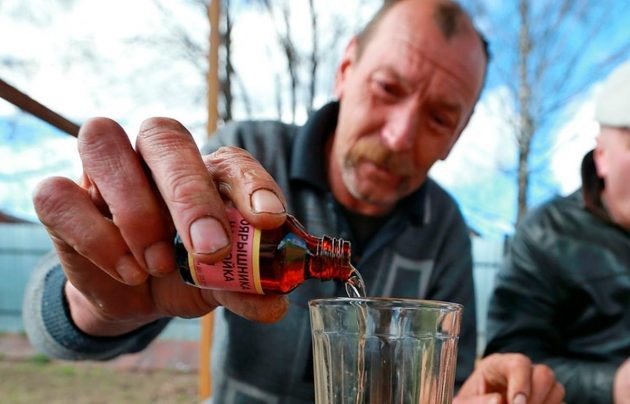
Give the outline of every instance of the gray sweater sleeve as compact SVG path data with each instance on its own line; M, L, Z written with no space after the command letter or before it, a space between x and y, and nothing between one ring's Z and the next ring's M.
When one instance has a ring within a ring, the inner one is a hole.
M51 253L42 260L33 274L26 288L23 305L23 320L26 332L31 343L38 351L50 357L68 360L108 360L121 354L138 352L146 347L162 330L167 324L170 319L161 319L132 332L118 337L93 337L82 332L72 323L64 292L64 287L66 279L55 254Z

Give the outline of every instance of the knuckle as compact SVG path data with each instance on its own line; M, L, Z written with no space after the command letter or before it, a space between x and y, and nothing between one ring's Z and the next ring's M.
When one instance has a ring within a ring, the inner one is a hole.
M531 367L532 363L530 359L526 356L520 353L511 353L509 358L513 365L513 366L526 367Z
M251 154L244 149L240 148L236 146L222 146L214 152L210 154L210 157L220 159L226 157L231 157L237 155L243 157L248 157L252 158Z
M174 133L182 133L188 135L190 135L186 128L178 121L172 118L160 117L153 117L144 120L140 126L138 137L140 139L145 139L158 137L161 138L168 134Z
M510 354L498 353L494 353L486 357L487 361L492 362L500 361L505 359L507 355L511 355Z
M540 376L541 377L545 379L555 379L555 374L553 370L548 366L543 364L537 364L539 365L535 365L535 370Z
M227 182L233 179L239 179L246 185L254 183L258 185L262 182L270 184L274 183L272 178L257 160L251 154L244 150L237 147L225 146L212 153L205 161L207 166L212 176L218 181L223 182Z
M69 184L67 179L59 177L53 177L44 180L37 185L33 193L33 203L37 213L44 224L47 224L49 218L53 218L65 215L67 202L66 196Z
M85 130L82 130L77 143L84 170L89 175L98 178L110 175L113 173L124 172L129 157L129 153L132 149L129 140L120 126L116 122L104 118L100 118L88 124Z
M96 153L110 146L113 142L112 133L122 133L123 131L122 127L114 121L108 118L91 118L82 126L78 136L78 144L79 154Z
M179 122L170 118L165 118L164 117L146 119L141 125L136 142L136 148L142 157L150 166L177 165L182 161L187 160L194 155L199 155L198 149L190 132Z
M251 164L256 162L252 155L245 150L234 146L223 146L206 157L205 162L209 169L215 171L222 171L229 170L241 164Z
M102 137L103 133L108 133L114 131L119 131L123 129L118 123L111 119L103 117L95 117L87 120L81 127L78 137L79 140L95 140Z
M209 185L208 179L198 174L193 173L189 170L175 168L169 172L165 180L170 189L170 196L173 203L181 205L189 205L193 204L204 203Z

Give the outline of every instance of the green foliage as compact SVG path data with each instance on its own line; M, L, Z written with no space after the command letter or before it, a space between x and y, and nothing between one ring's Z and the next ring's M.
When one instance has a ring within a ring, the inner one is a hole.
M38 365L43 365L48 364L52 360L44 354L38 353L29 358L29 362Z

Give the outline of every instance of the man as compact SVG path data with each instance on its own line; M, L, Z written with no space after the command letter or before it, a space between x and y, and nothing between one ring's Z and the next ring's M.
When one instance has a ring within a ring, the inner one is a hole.
M486 352L521 352L552 367L558 379L565 385L568 403L630 403L630 279L630 60L614 71L605 84L597 100L596 117L601 126L595 149L587 154L582 163L582 188L568 197L554 199L529 214L519 227L514 238L506 265L499 274L489 314L489 341Z
M339 100L320 109L302 129L275 122L253 122L230 125L213 137L209 150L219 150L202 158L187 131L173 120L152 119L143 123L134 152L120 126L106 119L91 120L80 130L79 147L85 174L79 185L64 179L49 179L40 186L34 197L37 212L53 238L62 267L43 272L33 282L25 310L31 339L50 353L67 358L104 358L143 348L172 316L199 317L221 304L227 308L217 314L214 350L214 402L219 403L304 403L313 401L311 345L306 302L311 298L343 294L333 282L303 284L286 298L243 295L221 291L200 290L185 285L174 271L172 237L176 229L189 251L199 260L212 263L226 254L230 243L223 199L231 200L249 222L261 228L278 227L289 208L313 235L332 234L352 240L354 261L366 282L369 295L438 299L462 303L466 307L461 334L457 386L472 372L475 349L475 310L468 231L454 201L426 175L434 162L446 157L468 121L482 89L487 61L484 44L467 15L453 2L442 0L404 0L387 2L367 28L349 44L338 69L334 92ZM563 392L546 366L532 366L528 358L516 354L487 357L458 392L460 401L506 398L509 402L560 402Z

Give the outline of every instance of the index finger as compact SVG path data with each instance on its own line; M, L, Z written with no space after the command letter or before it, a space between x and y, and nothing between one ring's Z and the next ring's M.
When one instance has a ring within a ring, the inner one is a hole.
M237 147L226 146L219 149L213 153L204 157L204 161L221 193L234 203L245 219L257 227L265 229L278 227L285 221L286 203L282 190L273 178L255 158L245 150Z
M211 177L202 160L201 155L190 133L177 121L165 118L150 118L142 123L136 144L136 148L149 168L155 183L169 211L175 227L188 251L201 261L214 262L226 253L230 242L229 224L226 218L225 206Z
M105 232L108 236L110 241L95 245L88 245L89 238L78 238L76 227L80 227L82 216L73 218L74 226L66 235L76 237L76 246L79 251L89 252L89 257L98 258L99 264L110 263L102 269L112 271L111 263L126 260L130 264L122 266L137 269L130 272L147 271L154 274L164 274L174 269L174 262L172 250L172 228L170 222L164 218L164 208L137 154L133 149L123 128L115 122L106 118L89 119L81 128L77 144L84 171L82 186L89 193L93 207L84 204L82 208L85 212L89 210L98 209L104 217L111 215L111 220L115 226L107 226L102 215L99 221L102 228L109 227ZM119 245L122 237L133 257L127 260L125 250ZM102 259L110 255L109 259Z
M504 379L496 382L506 384L506 397L508 403L521 404L525 404L531 395L532 383L532 363L529 358L521 354L497 354L486 357L489 361L487 365L491 368L491 373L496 379Z

